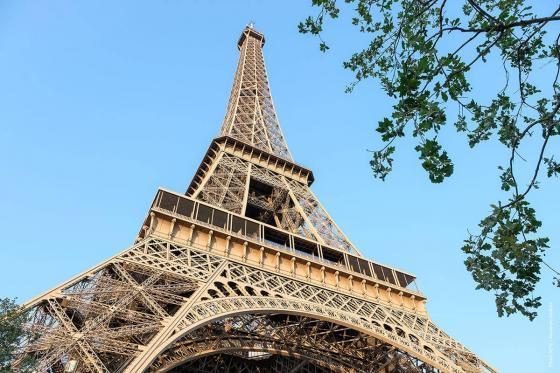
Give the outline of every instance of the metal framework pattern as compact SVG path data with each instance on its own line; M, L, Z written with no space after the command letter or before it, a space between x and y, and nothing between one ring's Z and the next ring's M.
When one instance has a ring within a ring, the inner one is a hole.
M245 214L247 207L257 210L258 214L255 218L262 221L269 221L275 226L331 246L336 249L359 254L357 250L336 224L307 185L291 179L258 165L249 162L221 150L215 157L204 180L194 193L193 197L236 213ZM256 187L251 187L251 183L260 184L260 190Z
M245 354L246 359L252 356L246 352L252 352L253 360L259 360L276 355L297 357L301 364L321 370L332 371L378 371L391 364L393 368L406 366L408 371L420 372L422 368L431 369L424 365L416 366L417 361L376 339L347 327L336 324L307 317L282 314L271 314L265 315L245 314L238 316L225 318L198 329L186 335L153 365L151 369L155 371L170 371L202 356L215 355L219 351L238 354ZM275 362L284 362L277 358Z
M221 131L221 135L229 135L284 158L292 160L278 121L271 96L262 50L265 41L263 35L250 28L246 28L243 32L239 41L240 57L226 114Z
M379 270L394 274L390 280L371 269L356 272L351 261L374 269L358 252L327 213L309 187L313 179L309 171L292 162L274 111L262 56L263 36L248 26L243 32L238 44L241 55L221 136L213 142L188 192L188 197L159 192L133 246L27 303L29 338L22 342L21 358L32 357L38 362L37 372L307 372L311 373L334 372L496 372L491 367L435 325L426 312L421 294L407 288L409 282L403 273L376 265ZM394 279L400 275L405 281Z
M222 153L216 161L213 171L209 176L198 198L213 205L220 206L233 212L240 213L242 212L247 179L249 175L249 165L245 161L227 154Z

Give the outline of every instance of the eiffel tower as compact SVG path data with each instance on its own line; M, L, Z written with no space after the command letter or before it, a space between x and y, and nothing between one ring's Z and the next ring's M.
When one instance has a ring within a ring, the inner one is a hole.
M426 297L415 289L415 276L364 258L330 216L310 189L314 179L312 171L294 162L279 125L269 87L262 50L266 38L249 25L242 32L237 44L240 56L226 113L219 136L212 141L185 194L159 188L133 246L25 304L29 311L28 336L23 343L21 356L36 359L38 372L441 372L497 372L432 322L425 308Z

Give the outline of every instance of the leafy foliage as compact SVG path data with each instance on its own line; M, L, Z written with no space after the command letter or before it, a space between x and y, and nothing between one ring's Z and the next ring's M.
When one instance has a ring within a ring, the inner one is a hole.
M541 304L540 297L533 295L544 265L554 272L554 283L560 287L559 273L543 260L549 239L538 235L541 224L527 199L528 192L538 188L539 170L544 163L547 177L560 175L560 163L546 153L550 139L560 134L560 85L558 81L560 69L560 21L560 6L548 16L537 16L527 0L466 0L462 3L442 0L345 0L353 9L351 24L370 37L370 42L363 50L353 54L343 65L354 73L356 80L347 87L350 93L359 81L372 78L377 79L388 96L395 101L391 115L379 121L376 129L385 145L374 153L370 163L375 177L383 180L392 171L397 139L407 136L417 139L416 152L432 183L440 183L453 174L454 164L437 137L445 126L452 123L456 132L465 134L471 148L491 139L497 139L506 149L508 161L500 167L501 190L509 194L505 201L491 205L490 214L479 222L479 233L468 236L462 249L467 256L465 264L479 288L495 292L497 311L500 316L519 312L532 320ZM476 91L471 84L473 67L482 64L498 65L504 73L505 83L488 102L476 98ZM340 9L337 0L311 0L319 10L316 16L309 16L299 24L299 31L321 37L320 50L327 51L329 47L322 38L326 19L339 19ZM539 147L530 179L524 182L517 179L520 162L525 160L520 154L522 144L532 148ZM538 68L539 74L548 74L550 86L537 88L532 73ZM455 119L447 118L455 106L459 108Z
M0 372L11 372L11 364L15 359L22 340L26 334L23 327L27 319L26 313L11 299L4 298L0 300ZM20 372L31 371L32 362L28 359L19 363Z

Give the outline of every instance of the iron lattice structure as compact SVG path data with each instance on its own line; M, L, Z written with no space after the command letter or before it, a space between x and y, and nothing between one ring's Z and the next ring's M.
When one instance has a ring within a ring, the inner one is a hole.
M415 278L411 274L365 259L343 233L310 190L313 179L312 171L293 162L280 128L272 101L262 51L264 36L248 26L239 39L240 58L221 134L211 144L186 193L182 194L163 189L158 191L137 238L131 247L26 304L30 313L28 338L22 345L22 357L30 356L37 360L39 372L222 372L496 372L492 368L434 324L425 310L426 298L413 287Z

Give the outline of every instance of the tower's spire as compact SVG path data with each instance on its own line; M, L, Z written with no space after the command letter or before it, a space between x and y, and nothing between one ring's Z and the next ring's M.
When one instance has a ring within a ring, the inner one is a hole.
M225 118L221 130L221 135L228 135L276 155L290 160L292 159L281 131L272 100L265 67L262 49L265 42L264 35L256 31L250 24L244 29L238 41L238 47L240 51L240 57L237 68Z

